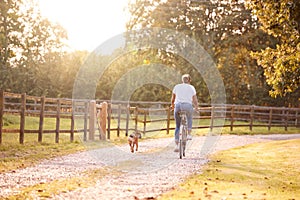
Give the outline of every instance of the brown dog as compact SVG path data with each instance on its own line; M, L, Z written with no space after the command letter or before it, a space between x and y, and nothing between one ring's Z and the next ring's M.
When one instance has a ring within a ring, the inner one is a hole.
M138 132L133 132L135 133L131 133L128 137L128 141L130 148L131 152L134 153L134 147L136 147L136 151L138 151L138 139L141 138L141 134Z

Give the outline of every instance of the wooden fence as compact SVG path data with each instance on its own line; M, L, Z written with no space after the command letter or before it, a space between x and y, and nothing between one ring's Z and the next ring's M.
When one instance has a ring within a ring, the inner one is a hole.
M127 136L130 131L139 131L145 134L151 132L165 131L167 135L171 130L175 130L174 123L170 123L174 120L173 114L169 108L169 102L121 102L63 99L28 96L25 94L16 94L0 91L0 145L2 141L3 134L15 133L19 133L19 143L24 144L25 133L36 133L38 142L42 142L44 134L55 134L55 143L59 142L61 133L68 134L71 142L74 141L74 133L81 133L84 141L98 138L102 140L111 138L112 132L116 132L118 138L122 132ZM194 123L193 129L208 128L212 130L217 127L230 127L231 132L236 127L247 127L251 130L255 127L261 126L267 127L269 131L273 127L282 127L286 130L290 127L300 127L300 108L271 107L267 107L243 105L230 105L200 105L200 112L194 114L194 120L207 121L210 123L198 125ZM19 128L15 129L4 128L4 118L9 115L15 115L19 116ZM30 129L26 128L25 123L27 117L34 117L38 118L38 128L34 129ZM55 118L55 128L51 129L45 129L45 118ZM69 129L61 129L61 119L69 119ZM100 134L96 135L97 131Z
M193 123L193 129L198 129L209 128L212 132L214 128L225 127L229 127L232 132L235 127L249 127L250 132L255 127L267 127L270 132L272 127L281 127L287 131L289 127L300 127L300 108L272 107L249 105L232 105L228 104L224 105L206 105L202 104L199 108L199 112L194 112L193 120L206 121L206 124L199 123L197 124ZM135 131L137 130L145 134L149 132L166 131L167 135L171 130L175 130L174 123L170 123L174 120L173 112L169 109L169 102L130 102L130 104L135 104L135 106L129 106L127 102L114 102L109 104L108 119L109 124L107 129L109 137L111 131L116 131L118 136L122 130L127 135L130 130ZM153 126L152 128L147 126L150 123L161 123L161 125ZM111 120L115 120L115 127L110 126ZM130 121L133 121L133 126L129 126Z
M38 137L38 142L42 142L43 138L43 134L54 133L55 135L55 142L58 143L60 138L61 133L70 133L70 141L74 141L74 133L79 132L83 132L83 136L84 140L87 140L87 134L89 130L88 121L95 120L95 118L90 119L91 112L93 116L96 116L94 109L90 109L93 102L85 100L78 100L74 101L70 99L49 98L41 97L28 96L25 94L16 94L0 91L0 144L2 143L2 139L3 133L19 133L19 143L24 144L24 137L26 133L37 133ZM5 129L3 123L5 115L16 115L20 117L19 128L17 129ZM25 122L27 117L35 117L39 119L39 124L37 129L26 129ZM54 118L56 124L54 129L44 129L45 124L44 123L46 118ZM62 129L60 124L62 119L69 119L70 124L68 129ZM79 119L79 118L83 119L83 127L75 129L75 119ZM93 138L93 135L89 136ZM90 128L93 130L94 127Z

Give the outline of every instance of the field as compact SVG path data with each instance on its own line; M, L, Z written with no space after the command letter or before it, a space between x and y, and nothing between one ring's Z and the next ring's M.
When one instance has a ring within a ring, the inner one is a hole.
M230 200L251 199L265 199L280 200L284 199L295 200L300 198L300 153L300 140L277 141L265 143L254 144L225 151L213 155L210 162L204 169L202 174L193 176L189 178L182 184L172 191L161 196L159 200L174 199L208 199L215 200L226 199Z
M127 139L123 130L118 138L115 131L111 131L111 139L108 141L100 141L97 139L94 141L83 142L83 133L75 133L74 142L70 142L70 133L60 133L60 139L58 144L55 143L55 133L43 134L43 143L38 143L37 140L38 134L34 133L26 133L24 144L19 144L19 133L3 133L2 142L0 146L0 172L4 172L32 165L44 159L68 154L92 148L99 148L113 144L118 144L125 143ZM223 134L235 134L239 135L250 134L299 133L299 128L289 128L287 132L281 127L272 128L270 132L266 127L255 127L251 132L248 127L236 127L231 133L230 128L217 129ZM19 125L19 116L7 115L4 120L4 128L17 129ZM151 132L144 134L142 139L166 137L173 137L173 131L167 135L165 131L161 131L159 132ZM25 129L38 129L38 118L34 117L27 117ZM45 129L55 130L55 118L45 118ZM205 135L213 133L207 128L199 129L193 131L193 135ZM70 119L62 119L60 125L61 129L67 129L70 125ZM200 125L209 124L209 120L196 120L193 124ZM163 123L153 124L150 126L165 126ZM82 127L82 121L78 121L77 125ZM116 122L113 120L112 127L116 126ZM174 122L170 125L174 127ZM242 124L246 122L236 122Z

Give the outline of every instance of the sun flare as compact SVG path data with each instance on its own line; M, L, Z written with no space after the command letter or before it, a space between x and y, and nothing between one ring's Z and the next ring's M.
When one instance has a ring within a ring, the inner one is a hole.
M110 1L92 0L81 1L63 0L39 0L40 7L42 15L48 18L52 21L60 24L68 31L69 43L71 49L87 50L91 51L108 39L125 31L125 25L127 17L125 9L128 3L128 0L114 0Z

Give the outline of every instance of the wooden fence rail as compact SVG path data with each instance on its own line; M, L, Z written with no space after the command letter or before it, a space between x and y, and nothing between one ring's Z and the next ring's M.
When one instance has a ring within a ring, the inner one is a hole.
M70 99L59 99L40 97L27 96L26 94L16 94L0 91L0 144L2 143L2 139L3 133L19 133L19 143L24 144L24 138L26 133L38 133L38 142L42 142L43 138L43 134L50 133L55 133L55 142L58 143L61 133L70 133L70 141L74 141L74 132L83 132L86 136L88 129L79 128L75 130L75 118L84 118L86 123L88 122L89 114L86 114L88 107L84 101L77 100L76 102ZM19 129L11 129L3 128L4 126L3 122L6 115L16 115L20 117ZM39 119L39 125L38 129L26 129L25 123L27 117L35 117ZM55 129L44 129L45 118L54 118L56 122ZM70 119L70 129L61 129L61 119Z
M267 127L270 132L272 127L282 127L287 131L289 127L296 127L300 128L300 108L272 107L249 105L232 105L228 104L224 105L206 105L202 104L199 109L199 113L195 111L193 118L195 120L209 120L209 124L193 125L193 129L209 128L212 132L214 128L223 127L229 127L232 132L235 127L248 127L251 132L254 127ZM170 123L174 120L173 112L170 111L169 107L169 103L163 102L130 102L130 104L135 104L135 106L131 107L128 102L114 102L109 103L108 112L110 113L108 117L109 125L107 129L108 133L108 138L110 138L111 131L116 131L118 137L121 131L124 131L126 136L128 135L128 131L138 131L144 133L162 131L166 131L168 135L170 131L175 129L174 124ZM155 123L159 125L148 127L148 124L153 124ZM115 126L110 125L115 120ZM128 125L132 122L131 126Z
M3 134L15 133L19 133L19 143L23 144L26 133L36 133L38 142L42 142L44 134L55 134L55 143L59 142L61 134L69 134L70 142L74 141L74 133L80 133L83 140L94 140L99 132L98 138L102 140L111 138L112 132L116 132L116 137L120 137L121 133L128 135L129 131L139 131L145 133L164 131L168 134L175 129L173 112L169 110L169 102L136 102L81 100L39 97L29 96L25 94L17 94L0 91L0 144L2 144ZM200 123L193 123L193 129L209 128L212 132L214 128L221 127L229 127L232 132L235 127L247 127L251 130L255 127L267 127L269 131L273 127L282 127L286 130L290 127L300 127L300 108L270 107L266 107L250 105L207 105L201 104L199 113L194 113L194 120L210 122L206 124ZM10 115L19 116L19 128L9 129L4 125L5 118ZM38 128L34 129L27 128L26 119L29 117L34 117L38 119ZM55 119L55 128L51 129L45 129L45 119L50 118ZM69 128L61 128L61 123L63 119L69 119Z

